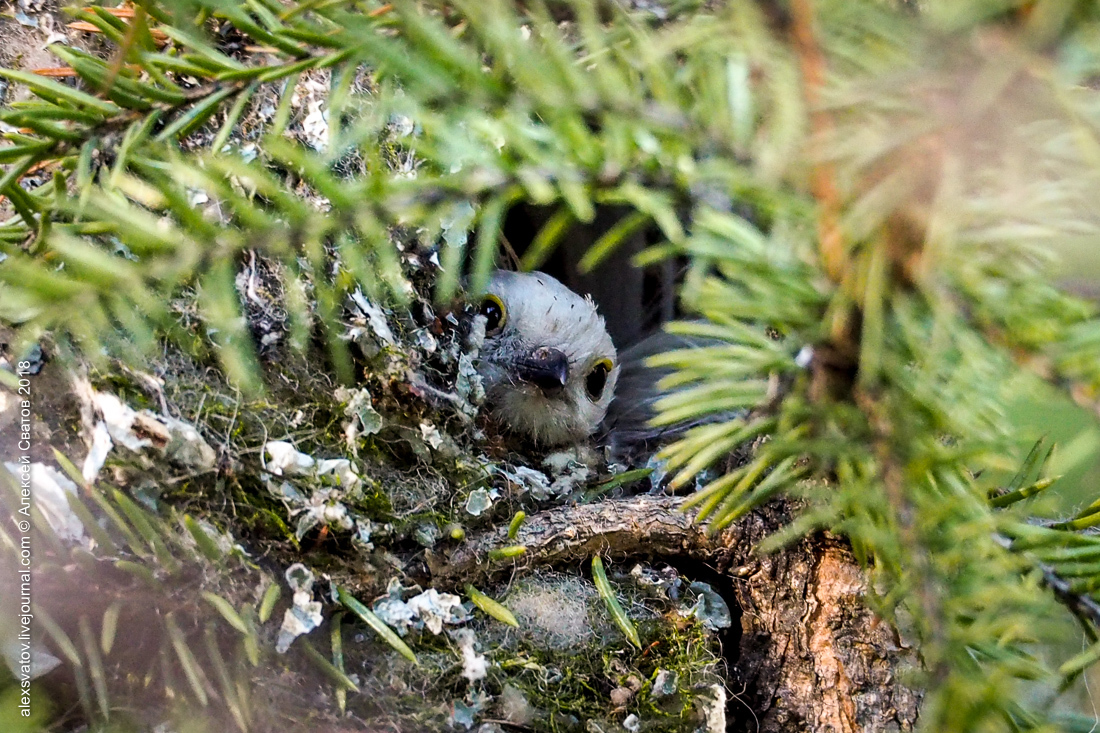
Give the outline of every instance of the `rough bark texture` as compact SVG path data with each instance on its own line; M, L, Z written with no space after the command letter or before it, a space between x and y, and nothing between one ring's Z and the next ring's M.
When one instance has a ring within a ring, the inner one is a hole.
M681 498L639 497L584 506L564 507L542 512L528 519L515 538L509 539L504 528L469 540L448 556L428 559L437 584L485 577L517 569L574 562L599 552L618 559L635 556L702 562L729 580L733 597L726 600L740 609L741 633L735 648L724 651L730 661L731 719L731 729L772 733L800 731L830 732L910 730L916 722L920 693L902 684L903 671L917 664L915 651L903 645L894 629L873 614L862 601L868 582L844 541L821 533L781 552L762 557L753 552L754 545L789 519L784 503L773 503L711 538L679 509ZM520 544L528 549L519 559L493 563L486 559L491 549Z

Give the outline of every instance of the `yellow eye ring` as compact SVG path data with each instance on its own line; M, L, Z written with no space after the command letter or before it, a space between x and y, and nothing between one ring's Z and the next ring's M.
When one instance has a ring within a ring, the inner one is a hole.
M603 395L609 373L615 367L610 359L604 358L594 363L585 379L585 389L588 397L594 402L599 401Z
M493 294L486 294L483 299L479 309L479 313L486 318L486 326L485 330L486 336L495 336L502 330L507 320L507 311L502 299Z

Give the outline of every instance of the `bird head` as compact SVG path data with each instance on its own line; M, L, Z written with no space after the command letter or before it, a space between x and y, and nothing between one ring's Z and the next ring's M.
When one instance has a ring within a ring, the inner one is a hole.
M556 445L583 440L596 431L613 397L619 370L616 349L593 302L571 291L554 278L542 273L497 272L492 276L476 316L484 321L485 337L477 362L492 413L512 430L542 445Z

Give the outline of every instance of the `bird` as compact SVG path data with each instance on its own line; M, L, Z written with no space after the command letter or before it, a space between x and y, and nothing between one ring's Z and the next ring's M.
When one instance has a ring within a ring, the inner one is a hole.
M673 373L673 369L650 366L649 357L666 352L711 344L659 330L620 352L620 371L615 398L611 404L598 433L598 441L608 447L609 453L616 461L627 464L641 463L663 445L682 437L687 430L704 421L682 421L668 426L655 426L650 423L657 415L656 403L667 394L659 385L661 379Z
M475 367L481 376L490 413L514 433L540 446L550 447L583 442L598 431L614 396L620 368L616 347L592 299L575 293L552 276L539 272L526 273L497 270L490 278L474 319L485 328Z

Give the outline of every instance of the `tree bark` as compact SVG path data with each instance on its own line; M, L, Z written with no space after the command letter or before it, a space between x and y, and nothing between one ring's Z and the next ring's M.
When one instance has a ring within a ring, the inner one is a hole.
M524 568L571 563L601 552L614 558L645 557L703 562L729 580L731 609L740 609L740 636L732 635L735 648L724 649L732 673L727 686L735 698L730 708L731 730L775 733L801 731L841 733L911 730L916 722L921 693L903 683L905 672L919 664L915 651L902 642L894 627L877 617L864 602L868 582L845 541L822 532L772 555L762 556L753 551L758 542L790 521L789 504L776 501L712 537L680 510L683 499L667 497L637 497L629 499L547 510L530 517L513 539L504 527L469 539L447 556L428 557L436 585L481 579ZM486 559L491 548L525 545L525 554L513 560L493 563Z

